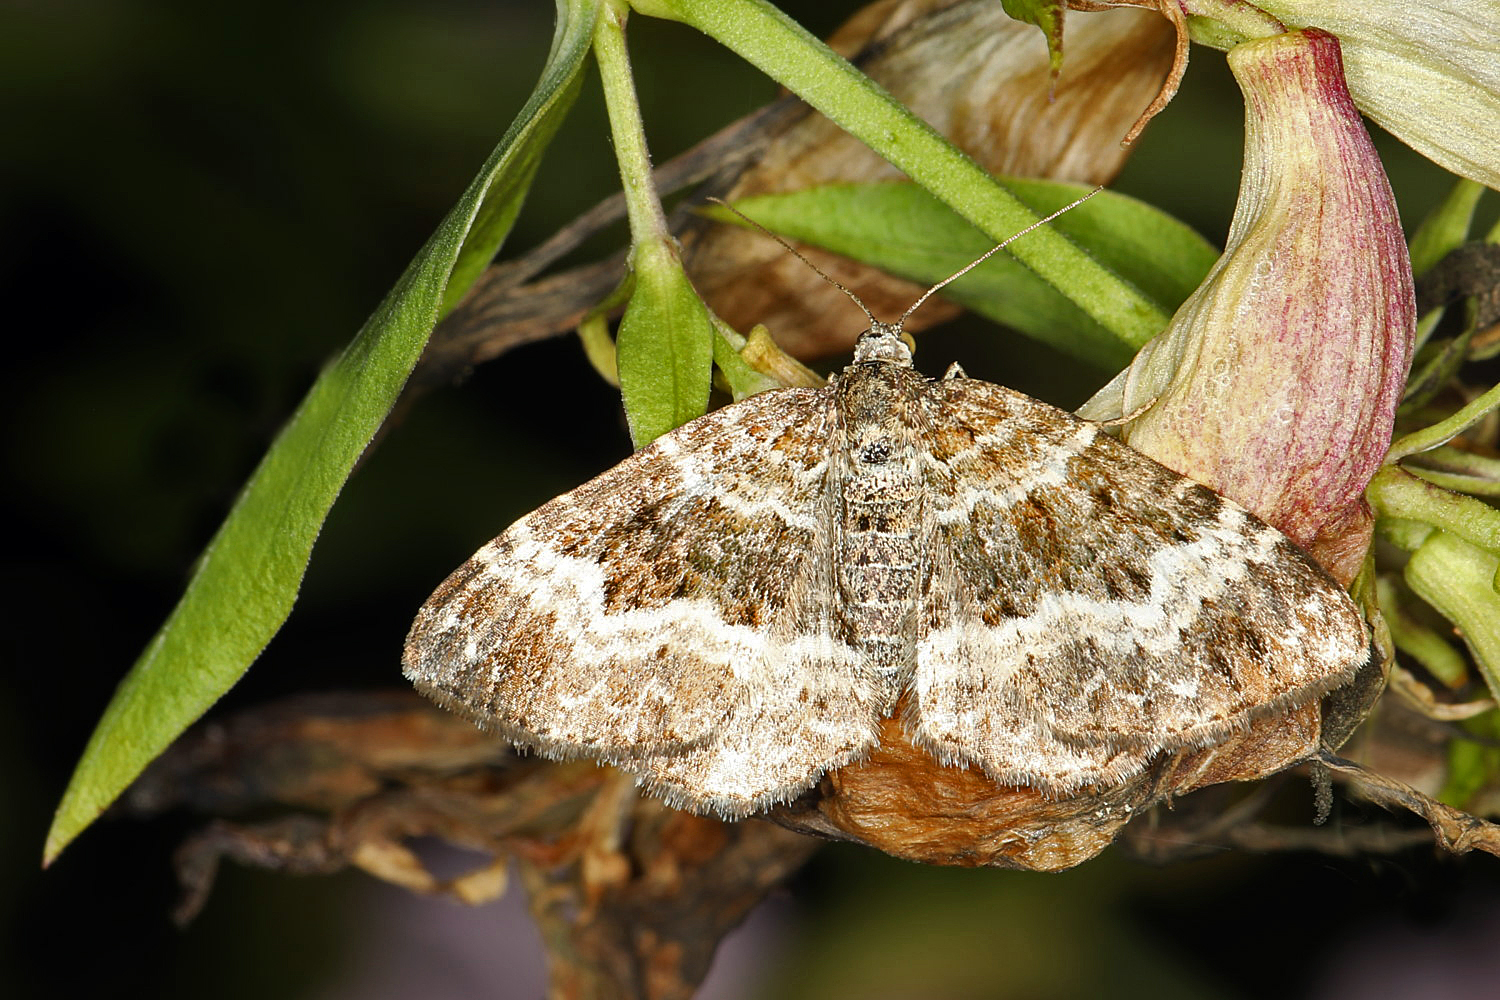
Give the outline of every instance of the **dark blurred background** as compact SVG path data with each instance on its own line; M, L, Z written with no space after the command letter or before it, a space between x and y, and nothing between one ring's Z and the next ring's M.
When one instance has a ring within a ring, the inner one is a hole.
M167 921L175 890L169 853L195 820L102 821L44 874L37 865L49 815L110 692L176 601L192 562L272 436L326 359L349 339L478 167L527 95L551 37L550 4L399 0L238 5L110 0L7 0L0 14L0 274L8 339L3 422L10 586L0 698L0 852L0 992L17 997L108 995L328 998L539 996L541 947L515 896L476 910L412 897L360 874L308 879L228 868L199 921L180 932ZM1109 853L1065 875L923 869L858 849L828 848L725 949L704 996L934 998L1110 996L1442 996L1500 982L1500 863L1483 856L1456 862L1424 849L1386 858L1219 856L1160 869ZM218 713L296 692L399 685L398 650L414 609L444 574L515 517L622 457L628 449L613 391L593 377L571 337L518 350L422 403L351 481L319 541L294 617ZM1117 188L1159 204L1222 242L1239 177L1241 104L1219 54L1196 49L1183 94L1150 129ZM654 153L662 161L775 95L775 86L690 29L636 18L630 36ZM549 156L506 252L534 244L618 185L597 89L591 81ZM976 322L932 335L927 355L1072 407L1108 377ZM1379 136L1408 228L1447 190L1448 177L1396 143ZM806 2L783 5L812 30L826 34L853 5ZM1380 820L1342 802L1335 823Z

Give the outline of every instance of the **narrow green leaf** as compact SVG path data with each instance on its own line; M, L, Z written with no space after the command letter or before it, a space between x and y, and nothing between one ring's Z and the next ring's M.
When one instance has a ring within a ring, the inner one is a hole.
M1424 481L1452 492L1469 494L1476 497L1483 497L1500 499L1500 478L1496 478L1493 474L1483 477L1459 474L1403 462L1403 468Z
M560 0L553 47L536 90L481 171L347 349L326 368L252 476L200 560L179 604L118 688L92 736L56 814L43 854L47 864L109 805L155 756L234 684L278 630L290 612L317 533L349 473L394 402L441 312L455 303L497 249L515 215L540 156L576 94L598 10L597 0Z
M1413 273L1419 277L1467 239L1477 205L1486 188L1475 181L1460 177L1444 198L1421 222L1409 241Z
M822 186L790 193L741 199L734 207L775 232L849 256L920 283L933 284L952 274L994 246L994 241L926 191L908 183ZM1218 258L1218 251L1190 228L1149 205L1118 194L1103 192L1050 223L1105 267L1142 292L1164 313L1171 313L1201 282ZM1140 347L1101 325L1033 271L1000 253L943 291L944 295L987 317L1105 368L1120 368ZM1003 177L1005 185L1040 215L1062 208L1089 189L1074 184ZM713 211L723 221L740 222L731 212Z
M634 290L634 275L627 271L623 280L602 300L590 309L579 323L576 330L588 361L604 381L617 388L619 383L615 342L609 326L609 315L623 304L627 305Z
M706 412L711 382L715 332L704 305L688 279L672 246L662 239L638 243L632 257L636 285L617 333L617 366L629 429L636 449Z
M743 353L748 343L747 338L741 336L720 319L710 313L708 317L714 326L715 334L712 347L714 364L722 377L722 384L736 402L764 390L780 387L782 383L769 375L758 370L749 363Z
M1492 457L1449 446L1443 446L1420 454L1402 463L1403 468L1426 481L1454 492L1465 493L1473 496L1500 499L1500 457Z
M1462 433L1494 410L1500 407L1500 383L1497 384L1440 422L1404 436L1391 445L1386 458L1386 463L1393 463L1403 458L1436 448Z

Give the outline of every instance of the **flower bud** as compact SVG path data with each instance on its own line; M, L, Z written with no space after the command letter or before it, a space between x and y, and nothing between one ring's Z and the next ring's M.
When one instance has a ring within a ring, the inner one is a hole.
M1307 549L1342 583L1354 578L1368 544L1373 519L1362 493L1384 458L1412 352L1416 320L1410 265L1393 197L1379 160L1343 83L1338 39L1316 29L1247 42L1230 51L1229 63L1246 96L1247 115L1244 173L1227 249L1210 275L1132 365L1081 412L1091 416L1142 411L1122 432L1132 447L1236 500Z

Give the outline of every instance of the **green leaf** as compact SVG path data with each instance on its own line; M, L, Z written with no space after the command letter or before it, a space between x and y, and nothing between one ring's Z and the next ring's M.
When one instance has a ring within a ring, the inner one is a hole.
M1483 790L1500 771L1500 714L1493 710L1482 715L1464 722L1461 727L1462 734L1450 743L1448 749L1448 777L1437 797L1440 801L1458 808L1467 808L1474 796Z
M741 336L719 318L710 313L709 318L715 329L713 344L713 360L722 377L724 387L736 402L762 391L783 386L781 382L751 365L743 353L748 343L747 338Z
M549 59L529 101L462 197L346 350L326 368L260 463L200 560L180 602L115 693L88 744L56 814L43 853L47 864L109 805L146 766L235 683L278 630L290 612L317 533L352 468L392 406L439 316L460 298L498 248L514 218L541 155L576 94L598 10L597 0L559 0L557 26Z
M1063 31L1066 6L1058 0L1001 0L1004 11L1014 20L1032 24L1041 30L1049 51L1050 75L1054 85L1062 67L1063 59Z
M682 268L675 251L667 240L650 240L637 244L632 258L636 286L617 333L617 366L629 429L636 449L706 412L710 390L715 332L705 307Z
M870 79L765 0L633 0L632 6L642 14L671 18L692 25L725 45L866 144L997 242L1035 222L1037 217L979 166ZM1139 347L1164 328L1170 317L1127 281L1110 272L1056 230L1044 226L1016 242L1009 251L1120 340Z
M849 256L921 283L934 285L992 248L994 241L927 192L909 183L828 186L738 200L735 207L774 232ZM1170 313L1198 286L1216 261L1219 251L1191 229L1149 205L1112 192L1102 192L1051 223L1102 265L1137 289L1164 313ZM1101 325L1058 290L1005 254L998 254L943 290L942 294L983 315L1105 368L1119 368L1140 346ZM1003 177L1005 185L1040 215L1062 208L1089 189L1074 184ZM716 218L738 222L731 212L713 211Z
M1408 434L1393 442L1386 456L1386 463L1394 463L1405 457L1416 455L1439 446L1456 437L1495 410L1500 407L1500 383L1497 384L1440 422Z
M1423 220L1409 241L1413 273L1419 277L1467 239L1477 205L1486 188L1475 181L1459 178L1442 201Z

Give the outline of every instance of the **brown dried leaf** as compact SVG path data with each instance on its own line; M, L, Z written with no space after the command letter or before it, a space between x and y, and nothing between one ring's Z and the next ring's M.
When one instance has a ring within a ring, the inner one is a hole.
M426 711L431 705L410 691L363 695L306 695L201 725L150 766L125 795L124 806L135 813L154 813L180 807L218 814L233 814L269 801L324 810L340 809L378 792L389 776L411 773L439 774L487 765L501 766L514 758L507 746L448 713Z
M1214 746L1174 754L1163 766L1161 780L1172 795L1180 795L1196 789L1225 782L1252 780L1268 776L1307 759L1318 749L1321 732L1321 710L1320 703L1315 702L1256 720L1248 730Z
M682 813L636 795L630 779L587 762L560 764L515 756L504 742L413 693L403 692L297 698L196 729L159 760L135 788L128 804L141 813L183 805L212 812L289 809L297 812L250 825L215 821L184 844L176 857L185 896L176 916L188 920L205 902L221 859L298 874L328 874L352 866L412 890L477 904L504 892L508 864L517 862L548 946L553 975L551 997L687 998L707 970L716 946L762 896L810 857L818 842L757 820L730 824ZM489 860L449 880L434 876L404 842L419 835L435 837L488 854Z
M856 11L827 38L826 42L835 52L852 61L858 61L861 55L874 49L922 18L954 5L954 0L878 0Z
M1152 118L1166 107L1176 95L1187 68L1190 48L1190 39L1183 5L1177 0L1068 0L1067 7L1072 10L1094 12L1129 7L1134 7L1157 12L1171 25L1174 36L1174 51L1170 70L1155 96L1134 122L1122 141L1126 145L1132 144L1141 134Z
M966 866L991 866L1047 871L1062 870L1090 859L1106 847L1137 811L1148 805L1152 787L1149 775L1098 794L1083 794L1053 800L1032 789L998 785L976 769L944 766L909 741L899 721L887 719L882 731L880 744L865 762L832 771L816 789L794 802L774 810L767 817L793 830L863 843L897 857L921 863Z
M1158 803L1208 785L1262 778L1313 757L1319 751L1321 708L1315 703L1254 722L1249 730L1216 746L1164 755L1149 770L1117 786L1051 799L1034 790L995 783L976 769L945 766L911 743L899 721L902 705L884 723L879 747L864 762L831 772L819 786L795 802L773 811L769 817L791 829L859 842L904 859L931 864L1004 867L1048 871L1061 870L1091 859L1111 843L1129 821Z

